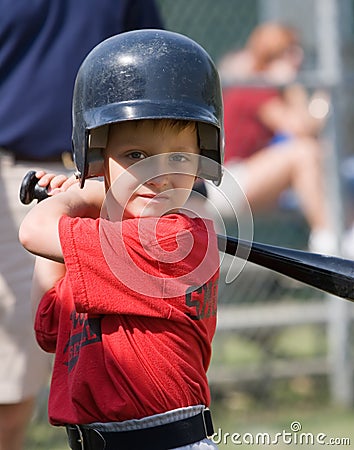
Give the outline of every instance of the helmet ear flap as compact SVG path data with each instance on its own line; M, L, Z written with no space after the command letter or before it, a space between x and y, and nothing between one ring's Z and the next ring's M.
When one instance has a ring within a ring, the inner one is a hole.
M107 124L89 131L89 148L98 148L105 149L108 141L109 125Z
M202 157L200 160L198 174L199 177L211 180L217 185L219 185L222 177L222 156L220 150L220 142L221 138L219 129L212 125L205 123L199 122L197 123L198 141Z
M199 143L201 151L206 150L213 150L218 151L219 147L219 136L216 127L207 123L197 122L198 135Z
M103 163L104 159L103 154L104 151L107 146L109 129L109 125L105 125L103 126L89 130L88 139L88 151L86 152L87 156L87 177L95 177L104 175L104 170Z

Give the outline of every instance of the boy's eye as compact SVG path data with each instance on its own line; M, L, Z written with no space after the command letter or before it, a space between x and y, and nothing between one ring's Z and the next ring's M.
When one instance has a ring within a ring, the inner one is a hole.
M189 161L185 154L180 153L176 153L169 156L169 160L172 162L184 162Z
M128 157L131 159L137 160L146 158L145 157L145 156L142 152L138 151L133 151L128 154Z

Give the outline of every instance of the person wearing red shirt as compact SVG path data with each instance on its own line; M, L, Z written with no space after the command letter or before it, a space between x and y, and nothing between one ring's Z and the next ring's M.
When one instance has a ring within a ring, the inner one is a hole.
M308 99L307 90L296 81L303 58L303 51L296 30L280 23L266 22L256 27L248 38L244 49L226 56L220 63L220 70L224 83L223 93L225 141L225 176L220 187L225 196L232 200L227 204L216 190L208 189L208 196L218 207L223 217L234 217L234 212L230 206L243 212L243 197L232 195L235 190L233 179L237 179L253 211L265 211L277 205L280 195L290 188L295 195L299 208L308 224L310 232L308 246L310 251L322 253L336 253L336 241L326 197L323 162L323 148L319 136L326 119L327 111L324 106L329 100L324 92L315 92L312 99ZM314 114L310 107L311 101L318 99L323 106L322 114Z
M224 106L224 125L227 135L225 157L225 164L245 159L250 157L255 153L269 146L276 133L261 120L260 112L263 106L267 104L271 100L279 98L280 94L277 88L272 87L242 86L244 87L225 88L223 96Z
M212 222L183 210L197 176L219 182L221 177L219 163L222 159L222 106L220 85L216 69L206 52L190 39L176 33L154 30L144 30L115 36L98 45L87 57L78 73L73 100L73 144L78 173L70 178L38 173L41 185L51 187L50 197L33 207L20 226L19 237L22 245L36 257L32 296L35 311L35 330L38 343L45 351L56 353L49 399L49 419L52 425L66 426L71 449L167 449L171 448L206 449L217 448L210 438L213 433L209 410L210 394L206 374L210 361L212 339L215 331L219 259L217 239ZM192 64L180 65L179 60L189 58L200 61L197 72ZM94 176L103 176L104 180L86 180ZM182 70L187 81L181 84ZM156 58L155 46L161 54Z

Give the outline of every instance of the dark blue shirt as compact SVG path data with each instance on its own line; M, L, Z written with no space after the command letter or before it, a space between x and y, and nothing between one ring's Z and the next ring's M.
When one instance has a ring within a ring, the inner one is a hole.
M54 157L65 151L71 151L71 105L74 82L77 71L81 63L90 50L101 41L120 32L141 28L163 28L154 0L0 0L0 146L9 150L19 157L42 160Z

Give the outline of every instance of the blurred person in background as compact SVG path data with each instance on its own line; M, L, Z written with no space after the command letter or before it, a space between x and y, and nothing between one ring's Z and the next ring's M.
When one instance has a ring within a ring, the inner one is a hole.
M324 92L315 92L310 99L306 89L296 81L303 59L303 52L297 32L291 27L278 23L263 23L253 30L244 48L226 54L219 64L219 70L224 86L223 90L225 130L225 168L232 173L243 189L252 209L256 211L268 208L278 202L279 196L290 188L294 191L301 210L310 227L309 247L311 251L322 253L335 253L337 244L326 207L325 191L322 162L322 150L319 138L328 110L328 98ZM232 200L232 187L228 186L226 177L220 188ZM225 206L222 212L226 217L228 212ZM217 193L213 190L211 201Z
M160 15L153 0L56 0L18 1L0 0L1 19L0 24L0 140L1 225L0 334L0 450L22 450L26 429L32 415L36 396L49 380L51 361L35 342L30 307L30 290L33 267L33 261L18 242L18 225L29 209L18 201L20 183L29 169L38 169L62 173L65 167L68 172L73 169L71 157L71 100L75 76L83 59L97 43L117 33L140 28L162 28Z

